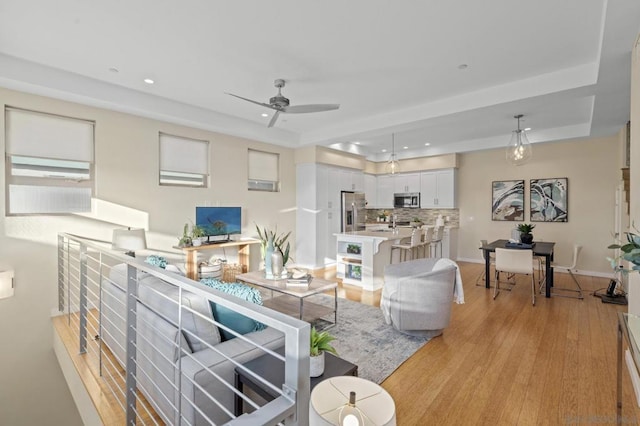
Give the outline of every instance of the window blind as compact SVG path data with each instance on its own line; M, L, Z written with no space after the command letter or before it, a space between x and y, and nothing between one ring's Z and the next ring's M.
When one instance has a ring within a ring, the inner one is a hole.
M277 182L279 179L279 173L278 168L279 164L279 154L266 152L249 149L248 155L249 159L249 180L253 180Z
M208 175L208 141L197 140L160 133L160 167L161 171L172 172L191 173L203 175Z

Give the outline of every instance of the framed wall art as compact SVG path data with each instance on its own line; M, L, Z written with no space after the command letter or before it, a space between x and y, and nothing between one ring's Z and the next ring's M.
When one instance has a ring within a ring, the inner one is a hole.
M530 180L530 220L533 222L568 222L568 178L550 178L548 179L534 179Z
M508 181L492 181L492 220L497 221L524 221L524 180L512 180Z

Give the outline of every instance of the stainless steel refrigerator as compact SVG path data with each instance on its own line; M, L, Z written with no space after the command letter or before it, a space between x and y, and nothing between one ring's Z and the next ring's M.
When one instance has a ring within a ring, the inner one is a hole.
M365 194L360 192L342 191L341 194L341 232L365 231L366 214L365 210L366 206Z

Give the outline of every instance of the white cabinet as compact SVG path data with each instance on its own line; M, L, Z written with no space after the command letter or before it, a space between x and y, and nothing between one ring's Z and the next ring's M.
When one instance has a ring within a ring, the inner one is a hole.
M415 193L420 192L421 178L419 173L408 173L406 174L402 174L394 175L394 193Z
M358 171L352 171L351 174L351 185L352 189L350 190L357 192L362 192L365 190L364 179L364 175L362 172Z
M383 175L377 177L377 208L393 208L393 195L395 191L394 186L393 176Z
M367 174L363 174L364 184L364 189L365 197L367 204L367 208L373 208L377 207L377 179L375 175Z
M430 172L424 172L420 174L421 208L456 208L456 192L455 188L456 184L455 169L447 169Z

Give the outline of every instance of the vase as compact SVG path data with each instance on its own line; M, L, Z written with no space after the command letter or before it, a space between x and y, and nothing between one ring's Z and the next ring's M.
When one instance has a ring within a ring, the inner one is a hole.
M324 371L325 355L324 351L321 351L318 356L310 356L310 377L318 377L322 375Z
M271 263L272 273L275 278L281 278L284 266L283 261L283 256L279 249L275 249L271 255Z
M265 250L264 260L265 266L265 276L270 279L273 278L272 260L272 256L274 252L274 243L273 238L269 238Z
M525 244L531 244L533 241L533 235L530 233L521 233L520 236L520 241Z

